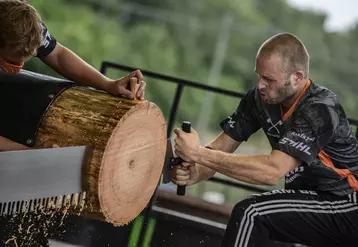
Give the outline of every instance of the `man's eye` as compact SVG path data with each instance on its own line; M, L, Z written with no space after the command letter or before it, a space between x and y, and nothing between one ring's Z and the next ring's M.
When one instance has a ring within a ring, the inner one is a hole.
M262 77L263 79L269 82L272 82L273 80L273 79L266 77Z

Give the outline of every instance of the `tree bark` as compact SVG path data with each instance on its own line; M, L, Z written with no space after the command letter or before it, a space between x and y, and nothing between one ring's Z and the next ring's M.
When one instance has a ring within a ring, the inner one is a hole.
M35 141L35 147L46 148L56 144L61 147L83 145L89 145L93 151L90 163L85 169L83 176L83 185L86 192L86 199L82 214L96 219L104 220L116 225L127 224L140 214L151 198L159 181L164 163L166 147L166 124L162 112L154 103L147 101L139 101L113 96L103 92L84 87L73 87L62 92L49 107L40 122Z

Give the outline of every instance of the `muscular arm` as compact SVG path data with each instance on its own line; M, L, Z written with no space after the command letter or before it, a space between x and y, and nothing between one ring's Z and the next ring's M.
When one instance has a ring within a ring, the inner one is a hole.
M0 136L0 151L4 151L21 150L30 149L30 148L24 145L17 143L6 138Z
M226 134L223 131L220 135L215 138L212 142L207 145L206 146L207 149L212 150L219 150L223 152L232 153L238 148L241 143L234 140ZM202 165L199 163L197 163L198 180L197 182L204 180L206 180L211 177L215 175L216 171L213 169L207 166Z
M107 91L107 87L109 84L110 79L103 75L83 60L73 52L59 43L57 43L55 48L50 54L40 59L52 68L57 72L65 77L70 80L89 86Z
M293 169L299 166L300 162L296 159L283 152L276 150L272 151L272 153L268 155L242 156L235 155L216 150L209 150L201 147L199 153L197 162L208 168L238 180L249 183L259 185L276 185L283 176Z

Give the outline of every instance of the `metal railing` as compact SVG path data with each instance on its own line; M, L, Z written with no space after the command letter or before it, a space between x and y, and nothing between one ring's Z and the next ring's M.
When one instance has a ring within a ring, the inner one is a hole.
M176 118L177 110L181 100L182 94L184 87L190 87L225 95L235 97L242 98L246 94L216 87L206 85L202 83L170 76L157 73L144 69L140 69L143 75L147 77L177 84L175 95L173 100L169 117L167 133L168 137L170 137L173 130L173 128ZM259 193L269 191L263 188L230 180L216 177L211 177L209 181L252 191ZM100 70L101 74L105 74L109 68L116 69L127 72L131 72L139 68L136 68L107 61L103 61ZM151 200L149 204L147 209L144 213L144 220L140 234L139 239L139 243L143 243L144 236L145 232L145 228L149 220L150 211L153 204L153 200ZM354 119L348 118L349 124L356 126L355 134L358 139L358 120Z
M165 75L145 70L140 69L143 75L150 78L157 79L177 84L176 92L173 101L168 123L168 137L171 135L176 117L176 114L178 106L179 105L183 90L185 86L200 89L230 96L242 98L245 94L211 86L205 85L201 83L192 81L170 76ZM128 72L131 72L137 69L132 67L104 61L101 66L100 73L105 74L108 68L113 68Z

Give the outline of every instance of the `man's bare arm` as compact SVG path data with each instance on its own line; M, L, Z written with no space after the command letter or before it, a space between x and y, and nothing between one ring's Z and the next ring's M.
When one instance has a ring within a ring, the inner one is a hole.
M0 135L0 151L7 151L18 150L22 150L31 149L23 144L17 143L4 137L1 137Z
M48 55L40 59L52 68L57 72L67 78L83 85L84 85L104 90L114 95L119 95L126 96L130 98L144 100L144 94L146 83L143 79L142 73L138 70L133 71L130 75L125 76L117 80L113 80L102 74L72 51L61 44L57 42L55 49Z
M201 147L196 162L208 168L238 180L249 183L259 185L276 185L282 177L293 169L299 166L300 162L296 159L281 151L273 150L271 154L267 155L241 156L231 154L216 150L209 150Z
M42 62L43 61L57 72L62 75L68 79L75 81L82 84L101 89L106 90L110 80L99 72L94 68L87 63L73 52L59 43L57 43L55 49L48 55L42 58Z
M240 146L241 142L238 142L233 139L223 132L221 134L216 137L213 141L206 145L206 149L218 150L223 152L232 153ZM202 165L199 163L197 163L198 181L196 182L199 182L207 179L215 175L216 171L213 169L209 167Z

